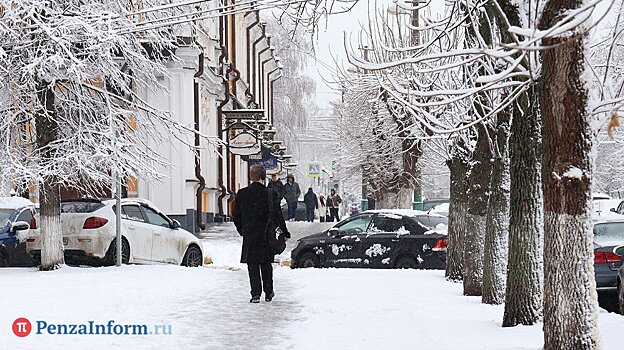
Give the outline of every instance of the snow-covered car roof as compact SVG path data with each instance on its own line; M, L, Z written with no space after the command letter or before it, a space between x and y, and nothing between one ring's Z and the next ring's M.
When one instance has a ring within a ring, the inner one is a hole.
M17 209L30 206L35 206L35 204L29 200L25 198L21 197L0 197L0 208L3 209Z
M607 194L598 192L594 193L593 192L592 199L595 200L608 200L613 198Z
M395 215L412 217L421 216L444 217L444 215L441 215L435 212L428 212L416 210L408 209L376 209L374 210L368 210L362 213L391 214Z
M599 212L595 211L592 214L592 219L594 223L609 222L620 221L624 221L624 215L609 211L603 211Z

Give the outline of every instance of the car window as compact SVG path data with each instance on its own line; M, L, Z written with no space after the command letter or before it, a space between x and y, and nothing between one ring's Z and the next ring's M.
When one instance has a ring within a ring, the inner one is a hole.
M32 212L28 209L27 209L22 212L19 215L16 220L17 221L22 221L26 222L30 224L33 217Z
M152 209L148 207L143 207L143 209L147 217L149 223L155 225L170 228L170 222L163 216Z
M622 201L618 207L617 211L619 214L623 214L624 216L624 200L623 203Z
M143 214L143 213L138 205L123 205L122 208L122 219L126 219L134 221L142 222L146 222L145 218ZM112 208L115 210L115 207Z
M372 218L372 215L362 215L353 218L338 224L334 227L338 228L341 234L355 234L364 232L367 230Z
M61 202L61 213L90 213L95 211L105 206L100 202L85 202L77 201L75 202Z
M405 227L410 233L411 234L416 235L420 235L425 234L425 232L429 231L429 228L418 220L419 219L413 218L405 218L404 222L405 226Z
M15 212L15 210L11 209L0 209L0 229L6 224L8 220Z
M385 214L379 214L374 218L373 223L370 230L370 233L392 233L402 231L406 231L403 222L403 217L399 215Z
M624 242L624 222L612 222L608 223L600 223L594 225L594 240L596 243L617 242Z

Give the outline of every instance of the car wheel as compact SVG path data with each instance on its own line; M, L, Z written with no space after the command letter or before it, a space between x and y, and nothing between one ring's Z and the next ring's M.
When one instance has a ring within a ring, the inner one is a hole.
M317 255L311 252L307 252L303 254L299 260L298 267L303 268L319 268L320 266L320 260Z
M192 267L197 267L202 266L202 255L201 251L198 247L194 246L190 246L187 250L184 256L182 264L183 266Z
M415 269L419 266L418 265L415 259L410 257L402 257L397 260L395 264L395 268L400 269Z
M117 250L116 239L114 239L111 244L105 258L105 263L110 266L115 265L117 260ZM122 264L129 264L130 247L128 242L124 239L122 239Z

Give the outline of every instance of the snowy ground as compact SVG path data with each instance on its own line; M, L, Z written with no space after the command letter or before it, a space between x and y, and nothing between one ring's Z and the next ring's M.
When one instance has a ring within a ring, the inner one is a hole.
M0 349L60 348L67 349L110 349L115 347L125 349L456 349L539 349L542 343L541 326L500 328L503 307L482 305L479 298L463 297L461 285L446 282L441 271L323 269L319 270L293 270L275 265L276 298L272 303L250 304L247 273L243 265L238 263L240 242L231 224L210 227L204 247L215 263L204 268L187 268L175 266L125 266L121 268L67 268L47 273L17 268L0 270L0 294L5 300L0 315ZM117 324L147 324L152 331L152 325L171 325L172 335L133 336L125 335L35 335L37 320L49 323L108 323L111 319ZM599 316L604 349L621 349L624 317L604 312ZM11 326L18 317L28 318L35 328L29 336L20 339L13 334ZM288 223L295 237L315 232L327 226L320 224Z

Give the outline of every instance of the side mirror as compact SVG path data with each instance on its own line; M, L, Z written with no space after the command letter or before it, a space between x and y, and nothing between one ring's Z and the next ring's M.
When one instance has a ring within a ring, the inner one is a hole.
M616 212L616 208L610 208L611 213L612 212Z
M23 231L27 231L26 232L30 229L30 224L24 221L16 221L18 222L14 222L11 227L11 232L17 234L22 233Z
M613 253L620 256L624 257L624 245L620 245L622 246L618 246L613 249Z
M180 222L174 219L171 226L172 229L177 229L181 227L180 223L178 223Z
M340 235L340 231L339 229L334 227L335 228L330 228L328 232L330 234L328 235L334 236L338 236Z

